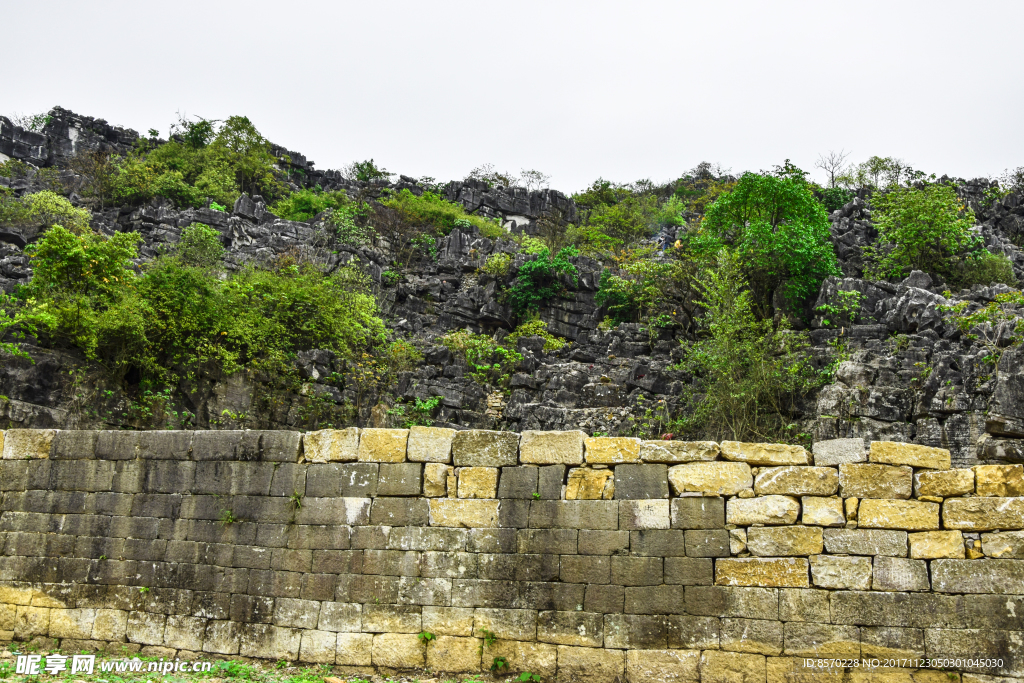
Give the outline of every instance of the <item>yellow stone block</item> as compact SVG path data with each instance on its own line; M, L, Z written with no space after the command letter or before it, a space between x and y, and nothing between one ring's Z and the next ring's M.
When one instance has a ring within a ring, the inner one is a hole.
M1016 464L1014 465L985 465L973 467L976 479L976 492L978 496L1015 497L1024 495L1024 465Z
M828 526L845 526L846 520L843 509L843 499L837 496L825 497L805 496L801 498L802 514L801 522L805 525Z
M354 427L341 430L327 429L310 432L303 435L303 453L306 461L319 463L356 461L358 457L359 435L360 429Z
M497 497L498 476L499 472L498 468L486 467L464 467L455 469L458 479L458 498L473 499L492 499Z
M975 531L1024 529L1024 497L974 497L972 498L952 498L945 501L942 506L942 519L945 528Z
M715 581L716 585L741 586L784 587L800 588L809 586L809 563L807 558L720 558L715 561Z
M481 664L480 639L468 637L438 636L427 644L427 667L435 672L458 673L479 671Z
M450 474L454 477L454 469L449 465L442 463L435 463L429 462L424 465L424 476L423 483L424 497L443 497L448 495L448 478Z
M936 503L908 500L886 499L873 499L869 498L860 500L857 518L859 528L895 529L913 531L939 530L939 515L940 505Z
M676 683L699 680L700 650L626 650L626 682L658 683Z
M372 646L372 662L375 667L385 667L395 669L407 669L422 668L425 664L426 647L415 634L380 633L374 635Z
M687 492L699 492L706 495L735 495L745 489L750 490L754 482L750 467L747 463L723 462L692 462L670 467L668 473L669 481L677 495Z
M405 462L409 430L403 429L368 428L362 430L360 435L358 453L358 460L362 462Z
M812 462L807 450L800 446L781 444L747 443L732 441L723 441L720 446L722 456L728 460L745 462L751 465L762 466L808 465Z
M714 650L704 650L701 657L701 683L764 683L766 679L766 658L762 655L720 651Z
M430 524L434 526L464 528L494 528L498 526L498 515L500 500L464 500L448 498L435 498L428 500Z
M521 433L520 439L519 454L520 464L581 464L583 460L583 450L586 434L581 431L542 431L528 430Z
M418 426L411 426L409 433L409 439L407 449L407 459L412 462L424 462L447 463L451 462L452 456L452 445L457 430L445 428Z
M894 465L907 465L913 467L940 470L951 469L951 456L949 450L913 444L887 441L874 441L870 443L869 461Z
M645 440L641 446L641 461L649 463L667 463L671 464L698 461L714 461L720 452L720 447L716 442L710 441L689 442L683 441Z
M964 495L974 492L975 482L975 474L973 470L964 468L965 469L957 469L930 471L919 471L914 474L914 481L915 495L919 497L926 496L931 496L944 498Z
M614 495L614 472L610 469L597 470L589 468L574 468L569 471L565 495L566 500L589 500L612 499Z
M915 559L937 559L942 558L965 559L965 553L964 540L961 531L931 531L927 532L913 533L908 535L910 547L910 558Z
M49 457L50 448L57 430L51 429L10 429L5 432L2 449L2 459L44 459Z
M638 438L620 437L588 437L584 440L586 462L592 464L606 464L635 463L640 460L641 442Z

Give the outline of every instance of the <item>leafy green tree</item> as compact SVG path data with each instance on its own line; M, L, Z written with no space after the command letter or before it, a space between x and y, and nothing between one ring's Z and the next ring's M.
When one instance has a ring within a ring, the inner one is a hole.
M213 157L226 163L235 173L237 182L242 192L253 193L263 193L269 196L280 194L278 183L273 173L273 168L277 160L271 152L271 143L262 136L249 119L243 116L232 116L227 119L209 146L209 150Z
M521 266L511 287L507 290L506 297L516 316L524 319L530 311L536 311L542 303L565 292L565 286L559 278L565 275L575 285L577 281L578 271L569 259L578 256L579 252L573 247L562 248L553 258L547 248L542 249L536 257Z
M959 278L967 261L979 259L986 253L981 236L971 231L975 223L974 213L960 202L953 187L946 185L931 184L918 188L898 187L872 197L873 218L879 237L877 245L865 251L871 262L869 273L871 277L884 278L905 276L911 269L918 269L954 281Z
M325 211L345 207L350 203L344 190L325 192L319 186L309 189L302 189L286 196L270 207L271 213L287 220L302 221L310 221L317 215Z
M346 176L352 179L363 182L371 182L379 180L387 181L394 174L379 166L372 159L351 163L345 170Z
M782 326L776 329L771 320L758 319L753 296L745 281L739 255L722 250L698 277L699 303L706 312L700 320L701 331L697 343L684 343L685 355L680 367L695 375L699 391L689 413L680 420L679 428L690 436L720 440L727 439L743 441L788 441L795 436L787 432L794 400L822 383L820 377L809 363L806 351L809 343L805 334L793 332Z
M54 192L46 190L16 198L13 191L4 187L0 187L0 225L40 225L47 227L59 224L76 234L81 234L88 231L92 215L87 209L74 207L68 199Z
M815 296L824 278L840 273L831 242L827 214L801 175L783 167L781 175L745 173L732 191L722 195L707 211L693 245L705 258L714 256L723 245L737 255L752 293L754 310L762 317L773 316L776 292L793 304L800 305Z

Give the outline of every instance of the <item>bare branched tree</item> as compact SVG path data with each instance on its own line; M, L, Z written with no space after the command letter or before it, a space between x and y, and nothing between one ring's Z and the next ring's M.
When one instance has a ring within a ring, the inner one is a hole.
M530 191L535 191L547 188L550 176L536 169L522 169L519 181L523 187Z
M829 177L829 188L836 187L836 180L843 170L845 161L848 157L850 153L846 153L844 149L837 152L831 151L826 155L819 155L818 159L815 163L815 168L822 169Z

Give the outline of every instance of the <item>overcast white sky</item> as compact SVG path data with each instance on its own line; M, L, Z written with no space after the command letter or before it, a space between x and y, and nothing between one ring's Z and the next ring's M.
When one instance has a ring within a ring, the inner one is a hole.
M702 160L718 162L734 171L765 169L787 158L809 170L820 152L845 148L857 162L873 154L897 156L925 171L970 177L999 174L1004 168L1024 165L1024 39L1024 1L674 2L527 1L505 2L188 2L35 2L0 0L5 58L0 83L0 113L34 113L58 105L143 132L152 127L165 134L177 111L209 118L246 114L270 140L313 158L321 169L371 157L391 171L450 180L487 161L513 172L533 167L552 175L551 186L571 193L599 176L618 181L673 179Z

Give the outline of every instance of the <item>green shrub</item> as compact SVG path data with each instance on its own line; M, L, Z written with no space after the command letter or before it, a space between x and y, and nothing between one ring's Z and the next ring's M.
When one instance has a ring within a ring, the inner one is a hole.
M495 221L478 216L467 214L461 205L448 201L434 192L425 192L418 197L407 189L403 189L398 193L382 199L382 204L397 211L406 221L414 225L431 227L436 234L446 235L457 227L467 228L471 226L477 227L484 236L493 238L506 235L505 231L495 224Z
M479 268L483 272L499 278L507 276L510 269L512 259L510 255L505 253L494 253L488 257L483 267Z
M714 266L704 270L698 278L701 305L706 311L700 322L702 331L699 341L692 344L684 343L685 355L680 367L696 375L699 392L689 415L684 416L678 425L683 432L698 438L777 442L793 439L787 429L795 399L820 385L821 379L809 363L806 350L809 345L806 333L796 333L781 327L775 330L771 320L758 320L755 315L753 297L744 280L738 257L724 250L717 257Z
M959 271L950 278L950 284L960 288L969 288L975 284L988 285L1000 283L1016 287L1018 282L1010 260L1004 254L993 254L985 250L974 258L968 258L963 261Z
M788 172L784 175L745 173L732 191L722 195L707 211L694 241L697 250L704 258L713 257L723 245L737 255L752 293L754 310L763 318L774 315L774 298L777 290L790 302L799 305L816 295L824 277L840 273L832 245L827 214L799 173Z
M465 359L469 367L470 375L473 379L483 384L498 386L507 386L514 368L522 360L523 356L513 349L503 346L487 335L475 334L465 330L459 330L445 334L441 341L449 350Z
M821 201L827 212L831 214L834 211L840 209L852 200L855 195L854 192L844 188L836 187L831 187L821 191Z
M92 214L86 209L75 208L66 198L54 192L46 190L16 198L13 191L0 186L0 225L20 225L33 224L48 227L60 224L77 235L88 231Z
M278 217L288 220L308 222L323 211L342 209L350 204L347 195L343 190L325 192L318 186L312 189L303 189L286 196L270 207L270 211Z
M210 269L220 266L225 253L225 249L220 240L220 232L206 224L195 223L183 229L180 240L173 249L173 254L185 265L205 269Z
M900 278L915 268L943 278L958 286L965 273L965 265L970 262L977 276L998 266L990 260L984 260L984 246L982 237L970 230L975 223L973 212L961 203L953 187L946 185L931 184L918 188L898 187L883 193L877 193L872 197L873 219L879 234L878 244L864 251L870 261L868 276L878 278Z
M539 336L543 337L545 341L543 350L547 352L556 351L566 346L570 342L552 334L548 331L546 323L539 319L525 322L519 325L513 332L508 335L504 341L505 345L514 348L518 339L525 336Z
M630 322L656 318L656 312L663 311L667 323L673 318L667 310L674 307L668 291L685 275L678 261L654 261L650 249L627 251L617 274L606 268L602 273L595 301L598 305L606 307L609 315L616 322Z
M389 172L382 167L378 167L372 158L368 160L360 162L354 162L345 169L346 174L349 178L363 182L370 182L378 180L388 180L394 173Z
M516 315L522 318L532 311L536 311L542 303L565 292L565 287L559 280L559 276L567 276L575 285L577 281L577 268L568 260L580 254L573 246L561 249L553 259L548 249L544 248L534 259L526 262L519 268L515 280L507 292L507 299Z

